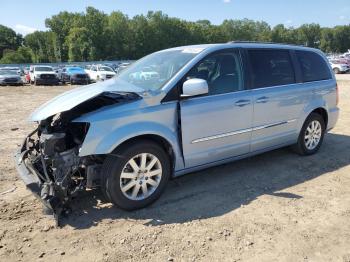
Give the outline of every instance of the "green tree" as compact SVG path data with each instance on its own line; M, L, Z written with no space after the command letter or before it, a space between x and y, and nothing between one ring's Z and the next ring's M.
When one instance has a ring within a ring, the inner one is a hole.
M130 45L129 54L131 59L134 59L139 58L151 52L152 50L152 43L154 43L154 40L151 35L152 33L150 27L149 27L147 18L143 15L136 15L130 22L130 34L131 36L129 44Z
M334 34L334 30L329 28L323 28L321 34L320 47L323 51L327 52L331 52L335 50L336 43L335 42Z
M3 55L4 50L15 50L20 46L21 46L23 39L21 35L16 33L15 31L5 26L1 25L0 26L0 59Z
M334 38L333 51L338 52L343 52L347 51L350 47L350 25L346 25L348 26L336 26L333 30Z
M221 26L227 40L230 41L234 41L238 40L243 41L270 41L270 35L271 29L269 25L265 22L255 21L247 19L241 20L225 20Z
M100 60L104 60L108 54L107 54L109 38L106 30L108 23L108 16L102 12L92 7L87 7L86 14L82 18L82 22L83 26L87 29L90 43L89 59L95 61Z
M22 47L19 47L17 51L10 50L6 50L5 49L4 54L0 61L1 64L13 64L28 63L32 63L32 56L30 48L21 46Z
M272 28L265 22L246 19L229 19L218 25L214 25L208 20L199 20L195 22L188 21L166 15L160 11L150 11L145 15L137 15L131 18L119 11L107 14L92 7L87 7L83 13L61 12L47 19L45 23L49 30L44 32L35 32L23 38L11 29L0 25L0 59L5 50L18 50L23 45L29 48L33 62L83 61L125 59L136 59L155 51L176 46L205 43L215 43L233 41L259 41L298 44L319 48L326 52L346 52L350 46L350 25L338 26L331 28L323 28L318 24L305 24L297 28L287 28L282 23ZM6 61L22 59L22 48L20 52L12 52L6 51Z
M130 38L131 40L130 31L130 22L128 16L127 16L120 12L112 12L108 18L108 26L106 29L108 37L107 46L107 52L106 59L127 59L130 52Z
M81 25L82 14L76 13L72 13L64 11L45 20L46 27L50 28L55 35L55 43L54 43L56 51L55 50L56 56L58 61L67 61L68 57L68 47L66 43L66 39L68 36L70 29L73 27Z
M286 43L293 44L297 43L297 39L295 37L295 30L292 28L287 28L282 24L278 24L272 29L271 34L271 40L272 42L281 43Z
M55 62L61 60L57 57L56 38L56 34L50 31L36 31L36 32L26 35L24 40L25 46L29 47L32 51L33 55L33 61L36 62Z
M311 47L318 48L320 44L321 38L321 28L319 24L313 24L305 24L299 27L297 31L298 39L297 37L298 44L302 44L306 46Z
M87 29L85 28L77 28L75 27L71 29L67 38L67 44L69 51L69 61L88 61L90 48L90 44L89 33Z

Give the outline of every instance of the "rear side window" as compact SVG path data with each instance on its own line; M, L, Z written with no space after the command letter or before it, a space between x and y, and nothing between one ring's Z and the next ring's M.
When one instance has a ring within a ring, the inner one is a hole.
M295 75L292 61L290 55L289 50L267 50L261 49L259 50L248 50L248 55L250 62L252 70L253 88L259 88L268 87L291 84L295 83Z
M328 65L327 65L325 60L318 54L313 52L305 51L296 51L296 55L299 61L301 68L303 82L309 82L314 81L327 80L332 78Z

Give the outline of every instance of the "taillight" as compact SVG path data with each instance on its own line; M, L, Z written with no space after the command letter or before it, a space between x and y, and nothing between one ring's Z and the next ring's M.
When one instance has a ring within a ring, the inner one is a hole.
M338 84L336 84L336 105L338 105L339 101L339 91Z

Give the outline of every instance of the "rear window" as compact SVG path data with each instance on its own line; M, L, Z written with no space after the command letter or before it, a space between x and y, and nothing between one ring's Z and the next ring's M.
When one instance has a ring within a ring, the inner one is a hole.
M331 79L332 77L331 73L327 64L325 60L318 54L313 52L305 51L296 51L296 55L299 61L301 68L302 75L303 81L304 82L318 81Z
M252 68L253 88L259 88L275 86L291 84L295 83L295 75L293 66L289 52L289 50L262 50L248 50L248 54L250 62Z

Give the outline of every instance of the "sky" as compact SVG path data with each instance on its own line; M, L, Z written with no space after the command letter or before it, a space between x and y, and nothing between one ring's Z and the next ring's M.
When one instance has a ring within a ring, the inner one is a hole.
M220 24L226 19L240 19L247 18L260 21L266 21L272 26L282 23L289 27L290 26L296 27L304 23L318 23L325 27L331 27L338 25L350 24L350 0L29 0L17 0L13 1L7 0L0 0L0 7L1 13L0 20L0 24L13 28L17 32L25 35L36 30L47 30L45 27L45 19L62 11L83 12L87 6L92 6L107 13L118 10L121 11L131 17L138 14L146 14L149 10L156 11L160 10L172 17L177 17L191 21L196 21L202 19L206 19L210 21L214 24Z

